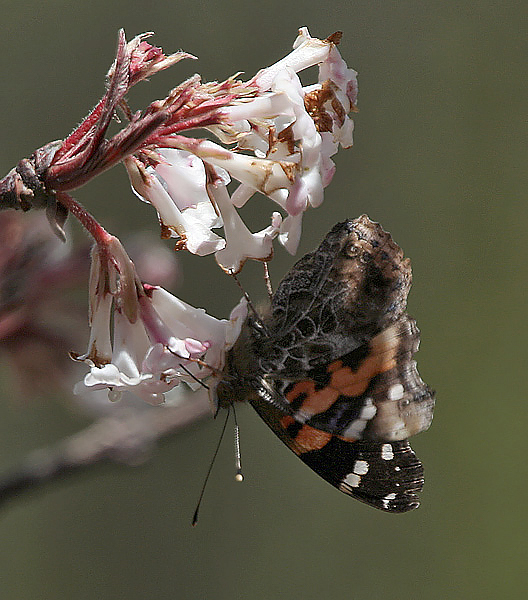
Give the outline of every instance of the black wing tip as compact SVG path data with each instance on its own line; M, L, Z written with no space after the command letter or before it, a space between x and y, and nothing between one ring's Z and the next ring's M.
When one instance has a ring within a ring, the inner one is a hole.
M396 442L381 442L363 441L353 442L340 439L334 436L330 442L321 450L301 455L301 459L326 480L342 492L384 512L401 513L416 509L420 504L418 494L422 490L424 482L423 466L412 450L407 440Z
M360 501L372 507L388 513L402 514L417 509L420 505L420 500L417 494L408 492L400 494L396 493L389 493L384 496L371 496L366 493L362 493L344 484L337 488L344 493L351 496Z

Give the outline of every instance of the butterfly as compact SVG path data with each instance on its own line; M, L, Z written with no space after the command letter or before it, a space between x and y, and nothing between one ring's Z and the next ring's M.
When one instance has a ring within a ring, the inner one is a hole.
M419 506L418 494L423 488L423 466L411 448L407 438L429 428L433 416L434 392L420 379L413 356L419 346L419 329L405 310L412 277L410 262L387 232L364 215L335 225L317 249L301 258L283 279L272 297L270 309L260 316L249 314L237 341L227 354L225 367L216 390L218 407L227 407L237 401L248 401L277 436L311 469L342 492L383 511L406 512Z

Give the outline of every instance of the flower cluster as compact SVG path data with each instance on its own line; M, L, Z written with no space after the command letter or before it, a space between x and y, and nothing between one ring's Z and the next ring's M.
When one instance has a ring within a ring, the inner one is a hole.
M0 181L0 208L44 208L54 231L64 240L63 223L70 212L95 239L90 280L90 341L86 353L73 357L91 366L83 387L94 390L108 389L112 400L129 390L153 405L163 402L165 394L183 381L193 386L222 369L226 350L235 342L248 309L243 301L232 312L229 320L219 320L177 299L164 289L141 282L122 245L68 194L105 170L120 162L126 167L134 193L156 209L164 238L177 237L176 247L200 256L214 254L222 270L233 275L239 272L247 259L270 261L275 237L292 254L296 252L301 234L303 213L310 207L319 207L336 168L331 158L342 147L352 146L353 123L348 116L355 108L357 92L356 72L348 68L337 49L340 33L323 40L311 37L306 28L301 28L291 53L245 82L234 76L225 81L204 83L197 74L173 89L165 99L153 102L142 111L131 112L125 96L133 85L185 58L196 58L183 52L168 56L145 41L149 33L128 42L120 31L116 59L108 73L105 95L90 113L64 141L51 142L23 160ZM260 231L250 232L238 210L257 194L270 198L275 208ZM129 122L115 135L107 140L108 125L119 110ZM298 73L310 67L318 67L317 82L303 86ZM189 133L198 129L208 131L209 138L192 137Z
M220 84L202 84L195 78L181 85L209 105L227 98L226 104L215 111L216 122L206 127L221 143L174 134L157 137L156 154L143 152L124 160L134 190L143 199L156 207L162 226L169 235L182 238L179 246L199 255L214 253L220 266L227 272L238 273L246 259L270 260L273 252L272 241L276 236L292 255L297 249L301 232L302 216L309 206L316 207L323 202L323 190L331 181L335 168L331 158L340 144L346 148L352 145L353 123L347 115L355 106L357 91L356 72L347 68L336 47L339 36L323 40L312 38L304 27L295 42L293 51L277 63L260 71L246 83L232 78ZM257 191L275 202L285 215L273 211L270 225L256 233L250 232L237 212ZM318 83L303 87L297 72L316 65L319 69ZM239 184L233 191L227 189L232 178ZM223 237L214 231L223 226Z
M92 367L83 384L92 390L109 389L110 400L118 400L125 391L132 392L152 405L164 402L164 394L183 380L191 386L199 384L200 379L222 369L225 352L236 340L247 313L245 302L241 302L232 312L230 320L219 320L209 315L202 309L193 308L160 287L141 283L131 261L117 238L109 235L103 251L96 246L93 251L90 279L90 318L91 334L87 352L83 355L72 354L74 359L86 362Z

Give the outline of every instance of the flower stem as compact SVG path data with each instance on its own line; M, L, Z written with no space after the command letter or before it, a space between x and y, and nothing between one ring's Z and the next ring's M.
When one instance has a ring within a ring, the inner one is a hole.
M85 208L71 196L64 192L57 192L56 197L58 202L65 206L68 210L81 224L90 234L99 247L105 248L113 238Z

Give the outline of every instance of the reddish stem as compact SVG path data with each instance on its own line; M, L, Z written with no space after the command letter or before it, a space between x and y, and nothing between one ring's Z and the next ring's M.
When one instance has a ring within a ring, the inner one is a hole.
M83 138L99 119L103 109L106 96L100 100L96 106L77 128L67 137L62 146L55 155L54 161L57 162L68 154Z
M64 192L57 192L56 195L57 201L67 208L70 213L74 216L93 237L98 246L104 249L113 238L98 222L84 207L68 194Z

